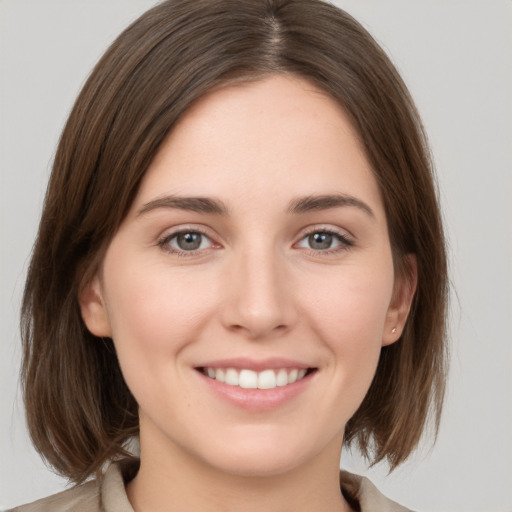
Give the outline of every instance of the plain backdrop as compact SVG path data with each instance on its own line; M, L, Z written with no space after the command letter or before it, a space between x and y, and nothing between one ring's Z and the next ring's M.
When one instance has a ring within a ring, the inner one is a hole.
M440 190L449 241L452 283L451 332L452 362L445 413L436 447L425 443L411 460L388 477L385 465L368 470L357 454L344 455L342 464L352 470L369 475L384 493L411 508L425 512L512 512L512 149L512 1L506 0L341 0L335 3L359 19L387 50L412 91L429 134L438 171ZM43 196L59 134L74 99L95 61L123 27L156 2L149 0L0 0L0 301L0 376L1 396L0 429L0 508L27 502L63 489L67 482L50 473L33 450L26 433L18 381L20 354L18 313L25 272L40 213Z

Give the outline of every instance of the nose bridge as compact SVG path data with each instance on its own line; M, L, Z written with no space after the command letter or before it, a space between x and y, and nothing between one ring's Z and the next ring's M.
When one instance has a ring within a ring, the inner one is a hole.
M285 266L272 244L252 243L235 255L230 271L224 315L224 322L228 328L243 331L248 337L255 338L265 336L275 331L282 331L289 327L294 322L293 301L290 286L286 284Z

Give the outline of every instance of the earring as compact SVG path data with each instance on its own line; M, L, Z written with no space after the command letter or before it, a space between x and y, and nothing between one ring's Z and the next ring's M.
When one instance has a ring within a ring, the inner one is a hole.
M397 328L395 327L390 331L394 334L397 332Z

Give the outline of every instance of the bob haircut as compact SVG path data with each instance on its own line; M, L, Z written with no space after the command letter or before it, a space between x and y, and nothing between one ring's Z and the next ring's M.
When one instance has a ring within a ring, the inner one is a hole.
M78 295L97 270L109 244L132 204L143 176L170 129L200 96L229 84L256 81L273 74L288 73L309 80L341 104L357 130L378 183L385 206L396 276L411 271L408 254L417 258L418 285L410 314L400 341L382 349L376 375L364 401L346 426L345 445L355 442L372 463L387 459L392 469L405 460L418 443L429 418L437 431L445 387L447 278L445 244L429 150L419 117L406 87L388 58L366 30L347 13L320 0L168 0L147 11L118 37L92 71L69 116L56 153L24 292L21 326L24 349L22 379L29 430L36 449L55 470L76 483L101 470L108 461L129 455L126 444L138 434L138 406L122 377L112 340L96 338L88 331L81 317Z

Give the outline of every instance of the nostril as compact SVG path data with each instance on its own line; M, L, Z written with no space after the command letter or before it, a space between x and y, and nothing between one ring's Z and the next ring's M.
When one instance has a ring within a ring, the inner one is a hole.
M246 333L247 337L254 339L259 339L277 334L282 334L288 330L289 326L285 324L280 324L276 325L270 321L265 321L261 319L249 319L245 324L235 323L227 326L228 330L238 333Z

